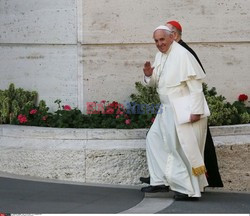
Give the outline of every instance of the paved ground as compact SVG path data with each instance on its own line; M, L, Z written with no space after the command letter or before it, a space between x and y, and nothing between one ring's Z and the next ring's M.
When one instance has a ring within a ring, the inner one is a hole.
M228 214L229 213L235 214L236 213L244 213L249 214L250 212L250 194L231 193L213 192L205 192L202 196L202 197L198 202L196 201L181 201L175 202L167 208L159 212L160 213L173 213L171 214L184 213L188 214L197 213L202 213L200 214L207 213L217 213L219 214L224 213Z
M115 188L104 187L60 184L31 181L20 180L5 178L0 178L0 211L7 213L118 213L132 207L141 201L144 195L138 190L131 189Z
M138 188L105 187L74 184L54 183L15 179L4 177L0 177L0 212L20 214L61 213L250 213L250 194L244 193L232 193L210 192L204 193L202 198L198 201L174 201L172 192L168 193L142 194Z

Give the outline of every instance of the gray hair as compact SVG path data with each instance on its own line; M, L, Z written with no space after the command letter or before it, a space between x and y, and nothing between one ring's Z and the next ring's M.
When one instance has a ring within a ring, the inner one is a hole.
M182 34L182 32L174 26L171 27L172 33L175 32L179 35L181 36Z

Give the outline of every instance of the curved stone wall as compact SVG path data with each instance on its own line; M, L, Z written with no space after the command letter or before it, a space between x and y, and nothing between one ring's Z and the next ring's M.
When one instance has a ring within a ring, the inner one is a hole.
M0 171L6 173L28 176L62 180L76 181L80 182L89 183L122 184L133 185L140 184L139 177L148 175L145 153L145 140L147 129L120 130L114 129L70 129L50 128L8 125L0 125ZM215 144L221 174L226 189L244 191L250 191L250 170L249 166L250 130L250 124L243 125L216 127L211 127L211 130Z

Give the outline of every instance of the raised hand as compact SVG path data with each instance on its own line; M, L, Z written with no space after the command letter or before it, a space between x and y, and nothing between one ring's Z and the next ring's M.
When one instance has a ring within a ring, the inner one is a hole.
M148 60L144 65L143 71L144 71L145 76L150 77L153 73L154 67L151 67L151 64Z

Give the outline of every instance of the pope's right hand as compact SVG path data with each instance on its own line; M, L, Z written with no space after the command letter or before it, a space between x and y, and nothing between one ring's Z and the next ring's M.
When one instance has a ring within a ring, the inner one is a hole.
M151 64L148 60L144 65L143 71L144 71L145 76L149 77L152 76L154 68L155 67L151 67Z

